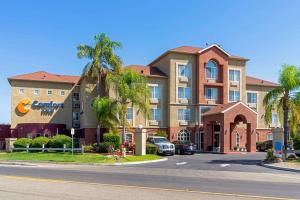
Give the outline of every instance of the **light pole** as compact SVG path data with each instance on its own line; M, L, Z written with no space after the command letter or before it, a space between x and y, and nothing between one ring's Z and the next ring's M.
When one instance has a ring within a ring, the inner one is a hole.
M75 133L75 132L74 128L71 128L72 144L72 158L73 156L73 152L74 146L73 137Z

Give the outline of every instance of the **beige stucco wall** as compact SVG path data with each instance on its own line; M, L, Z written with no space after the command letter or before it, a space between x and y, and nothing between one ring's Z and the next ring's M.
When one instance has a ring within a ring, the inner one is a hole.
M261 129L268 128L269 128L269 126L265 124L264 119L264 113L265 113L263 104L263 100L265 96L268 92L269 91L273 89L272 87L257 86L253 85L247 85L246 88L247 91L250 91L257 92L257 107L258 117L257 128L263 128Z
M245 61L233 60L229 60L228 63L228 80L229 90L239 90L240 92L240 97L242 102L246 102L246 72L245 65L246 65ZM241 80L238 86L231 86L229 79L229 71L230 69L239 70L240 72L240 78ZM228 90L228 95L229 95L229 91ZM228 97L229 100L229 96Z
M66 124L68 130L72 125L72 91L74 86L71 84L59 83L45 82L29 81L15 80L11 80L11 125L14 129L18 123L51 123ZM40 101L38 102L49 103L51 100L54 103L64 103L64 108L60 108L55 110L52 114L47 115L43 115L40 109L30 109L28 113L24 114L21 114L16 111L16 107L20 101L27 98L30 99L31 103L34 101ZM19 94L19 89L24 88L24 95ZM39 95L34 95L34 90L39 88ZM53 94L50 96L46 95L48 90L52 90ZM61 90L65 91L65 95L61 97L60 92Z
M97 95L97 85L96 85L94 80L91 80L85 77L81 80L80 87L80 101L81 105L80 112L80 127L83 128L93 128L97 127L97 122L95 113L92 108L92 104L93 100Z

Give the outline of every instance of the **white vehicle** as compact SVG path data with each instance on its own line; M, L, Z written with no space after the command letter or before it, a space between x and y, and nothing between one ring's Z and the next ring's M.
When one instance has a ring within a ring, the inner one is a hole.
M165 137L155 136L150 136L149 138L148 136L147 142L151 143L156 145L158 149L158 154L167 155L174 155L175 153L175 145L168 141Z

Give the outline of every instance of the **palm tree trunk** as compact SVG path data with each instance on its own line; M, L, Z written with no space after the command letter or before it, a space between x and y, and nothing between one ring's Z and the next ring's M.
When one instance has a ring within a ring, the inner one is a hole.
M100 130L100 124L98 124L97 129L96 136L97 144L99 147L100 139L100 132L101 128Z
M101 77L99 76L101 76L100 72L97 78L97 96L100 96L100 87Z
M284 159L286 159L287 155L288 139L289 132L288 129L288 119L289 109L287 104L288 94L289 93L286 93L284 98L283 101L283 113L284 111L283 116L284 114L283 118L283 122L284 136Z

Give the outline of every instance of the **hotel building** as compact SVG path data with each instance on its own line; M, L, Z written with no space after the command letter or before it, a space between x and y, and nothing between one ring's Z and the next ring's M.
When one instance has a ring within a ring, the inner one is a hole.
M136 127L142 125L146 130L148 135L154 135L159 130L166 130L171 141L177 140L194 142L199 150L208 151L228 152L243 149L250 152L255 151L255 145L257 141L263 141L272 139L272 127L278 126L277 112L273 113L273 123L269 126L264 123L264 114L263 99L267 92L279 85L257 78L246 76L246 64L248 59L230 54L216 44L205 48L186 46L175 48L167 51L147 65L131 65L126 67L136 71L146 77L151 93L150 103L152 115L151 119L147 119L133 107L128 108L128 113L127 117L131 127L127 129L126 137L127 141L133 141ZM92 102L96 95L96 83L83 76L75 76L57 75L44 72L36 72L28 74L13 76L8 79L11 86L11 137L35 137L41 135L51 136L57 133L67 133L72 127L78 130L76 134L80 139L82 143L89 144L96 142L96 118L91 106ZM110 90L109 95L114 95Z

